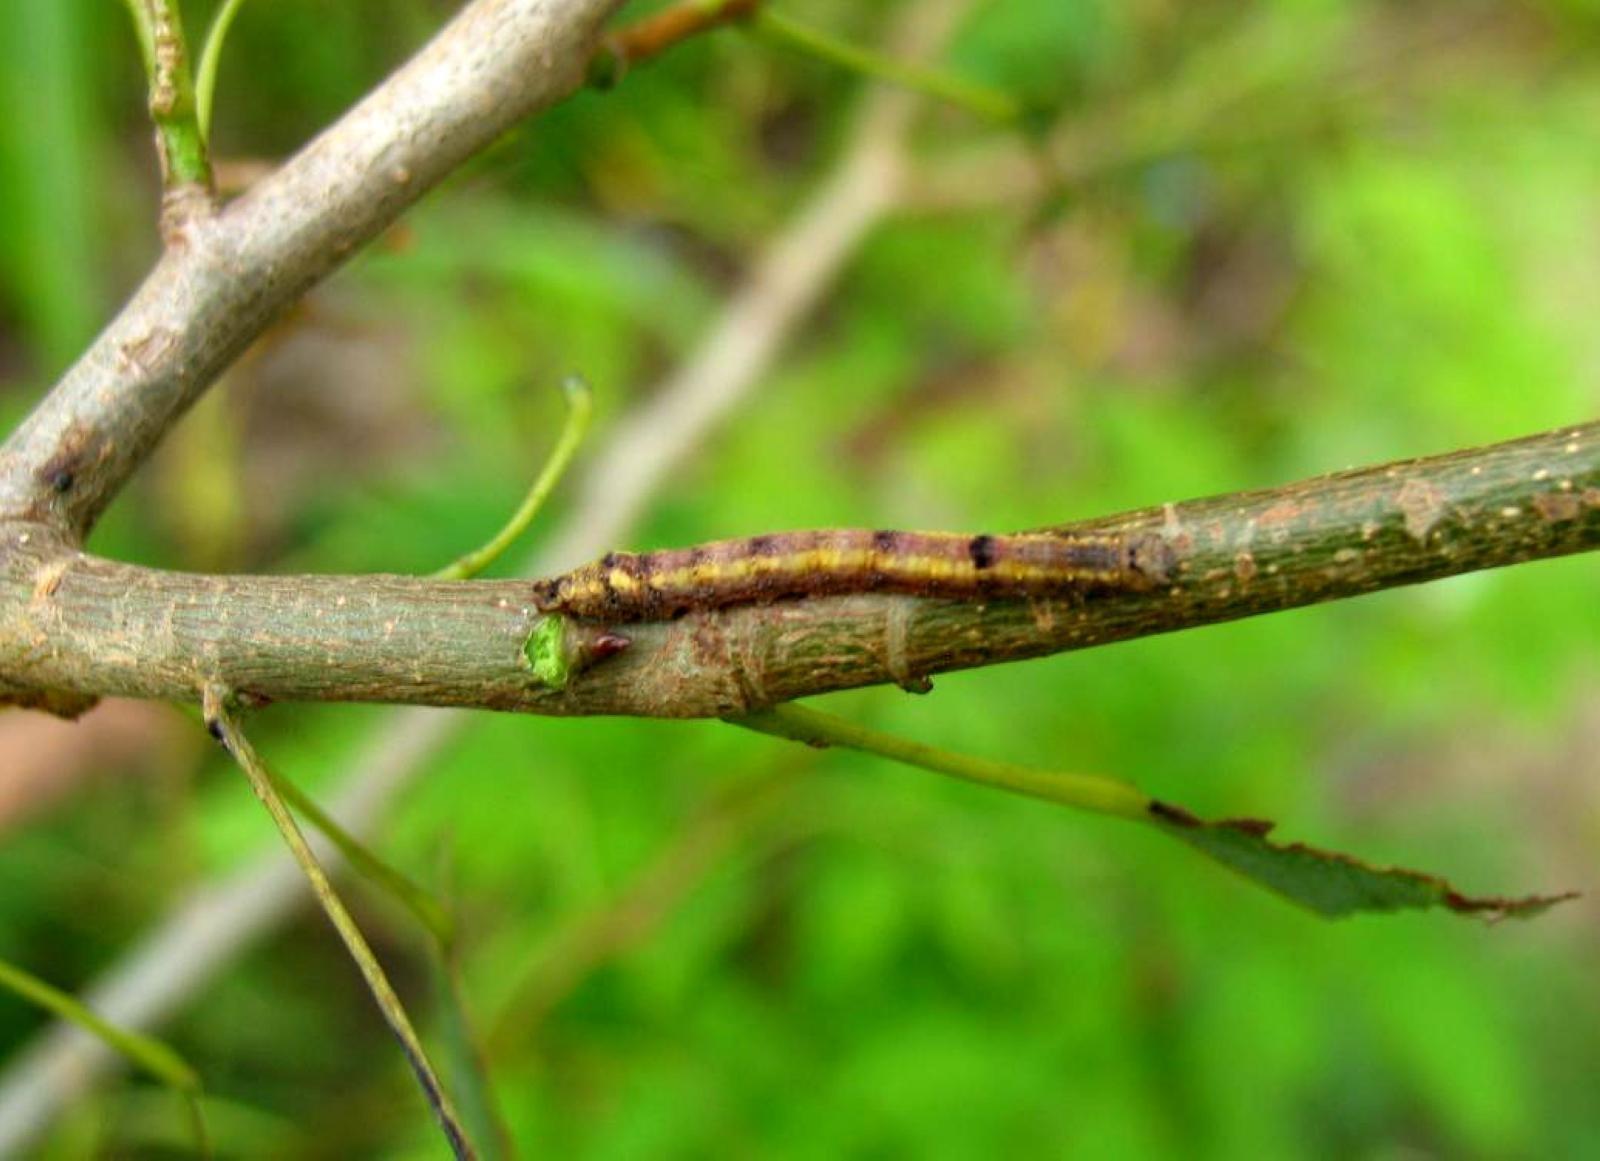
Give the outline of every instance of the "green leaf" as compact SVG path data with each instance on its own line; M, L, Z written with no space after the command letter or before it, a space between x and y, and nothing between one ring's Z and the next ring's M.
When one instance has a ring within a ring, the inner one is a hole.
M1150 812L1161 829L1249 879L1321 915L1332 918L1364 912L1385 912L1443 907L1462 914L1480 914L1488 918L1530 918L1558 903L1577 897L1575 892L1544 896L1504 897L1475 897L1464 894L1441 878L1402 868L1369 866L1350 856L1295 843L1284 845L1269 840L1273 824L1256 819L1230 819L1206 823L1179 807L1152 800Z

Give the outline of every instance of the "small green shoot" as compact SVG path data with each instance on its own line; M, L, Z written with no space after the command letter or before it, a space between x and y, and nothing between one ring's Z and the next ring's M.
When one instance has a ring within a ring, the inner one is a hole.
M202 139L209 143L214 93L222 48L235 17L244 0L225 0L214 16L197 65L195 87L196 114Z
M141 0L123 0L124 6L127 10L134 26L147 76L153 75L155 66L154 59L154 34L149 14Z
M588 429L592 416L592 391L582 376L570 375L561 384L567 407L566 420L556 446L521 504L503 528L482 547L461 557L433 575L440 580L464 580L476 576L495 561L528 527L570 465Z

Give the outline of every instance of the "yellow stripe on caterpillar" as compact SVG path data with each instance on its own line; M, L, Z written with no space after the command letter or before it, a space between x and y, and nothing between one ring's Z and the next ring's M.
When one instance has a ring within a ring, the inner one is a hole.
M534 601L542 612L618 623L668 619L691 611L814 596L885 592L937 598L974 599L1069 596L1094 592L1143 591L1169 582L1176 567L1173 550L1160 535L1022 533L1007 535L834 529L766 535L644 554L617 553L563 575L534 582Z

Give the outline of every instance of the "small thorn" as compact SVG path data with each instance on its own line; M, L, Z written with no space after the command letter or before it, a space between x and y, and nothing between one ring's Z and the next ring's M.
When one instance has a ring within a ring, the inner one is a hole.
M588 650L592 661L598 662L616 655L631 646L632 639L624 635L609 630L598 634L591 640Z

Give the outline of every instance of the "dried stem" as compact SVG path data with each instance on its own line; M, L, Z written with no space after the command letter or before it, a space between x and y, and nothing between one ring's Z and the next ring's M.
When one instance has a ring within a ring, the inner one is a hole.
M72 543L80 539L177 418L284 308L393 222L403 211L467 159L529 114L548 106L579 86L601 24L620 0L475 0L407 64L286 163L218 213L193 215L168 240L167 252L123 310L0 449L0 520L29 520L52 525Z

